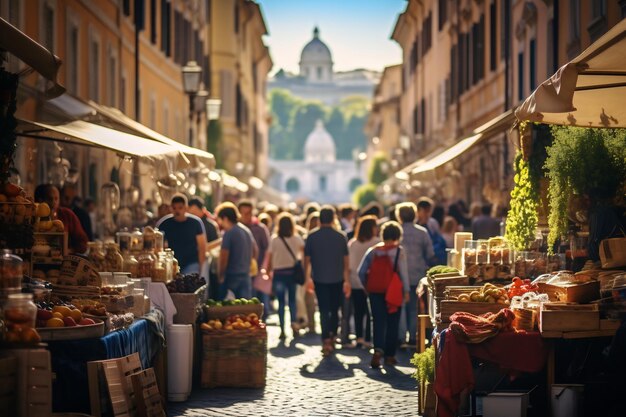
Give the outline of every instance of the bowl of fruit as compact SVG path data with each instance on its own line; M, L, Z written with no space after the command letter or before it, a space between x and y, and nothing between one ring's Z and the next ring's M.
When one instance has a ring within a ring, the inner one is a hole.
M42 308L38 308L37 315L37 329L42 341L67 340L72 340L103 337L105 328L103 320L94 318L85 317L82 311L72 305L47 305Z

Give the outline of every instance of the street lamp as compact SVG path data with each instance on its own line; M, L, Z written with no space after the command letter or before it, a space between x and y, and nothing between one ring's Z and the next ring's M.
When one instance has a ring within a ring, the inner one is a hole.
M207 115L207 119L210 121L219 119L221 104L221 100L219 99L207 99L206 101Z
M202 72L202 68L194 61L190 61L182 68L183 88L184 92L189 96L189 145L193 147L193 130L192 126L193 116L193 106L194 96L199 92Z
M206 101L209 95L209 92L204 89L201 89L201 90L197 92L194 98L194 111L200 113L205 112L206 110Z

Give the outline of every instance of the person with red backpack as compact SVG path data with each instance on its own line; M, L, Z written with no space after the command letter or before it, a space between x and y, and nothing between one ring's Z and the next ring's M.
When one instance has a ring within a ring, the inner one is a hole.
M406 256L403 249L399 244L402 236L402 228L396 221L388 221L381 227L381 237L383 241L367 251L358 269L358 275L368 295L373 320L374 352L370 364L372 368L380 368L383 354L385 365L394 365L398 362L395 357L400 316L403 303L409 301L409 282Z

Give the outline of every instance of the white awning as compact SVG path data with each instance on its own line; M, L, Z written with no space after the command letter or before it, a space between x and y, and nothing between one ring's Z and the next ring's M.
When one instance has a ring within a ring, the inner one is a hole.
M91 123L82 121L74 121L63 124L55 125L20 120L16 132L18 136L30 137L91 146L107 149L124 155L155 159L162 159L166 157L175 157L178 152L176 148L156 141L111 129Z
M455 159L472 146L482 137L482 134L477 134L464 139L432 158L414 168L411 172L413 174L429 171L439 167Z
M541 84L524 102L516 112L516 117L521 121L588 127L626 127L626 107L623 102L626 95L626 20L622 20L572 61L560 68L552 77Z
M215 158L211 153L192 147L188 146L161 134L132 119L116 108L108 107L89 100L89 104L102 115L115 121L125 127L140 135L158 142L169 145L179 150L187 156L193 156L197 157L207 164L207 168L213 168L215 164Z

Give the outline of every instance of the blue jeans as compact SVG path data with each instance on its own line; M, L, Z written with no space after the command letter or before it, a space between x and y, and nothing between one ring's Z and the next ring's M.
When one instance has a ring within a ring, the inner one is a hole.
M284 331L285 321L285 308L286 304L285 297L288 296L288 302L290 313L290 320L293 325L297 322L296 289L296 285L293 276L293 269L291 268L281 270L275 270L273 280L273 290L278 300L279 305L278 310L281 331Z
M315 283L315 290L318 302L322 332L321 336L323 340L334 337L337 333L339 321L339 316L338 312L343 300L343 282L329 284Z
M385 300L385 294L371 293L369 297L373 321L373 328L374 348L379 351L383 352L385 356L390 357L395 356L397 345L397 339L400 316L402 311L401 309L392 314L387 312L387 304Z
M251 282L251 278L248 273L238 274L229 274L225 274L225 279L223 283L220 287L220 298L223 299L227 296L228 290L233 291L235 298L242 298L251 299L251 290L252 286Z

